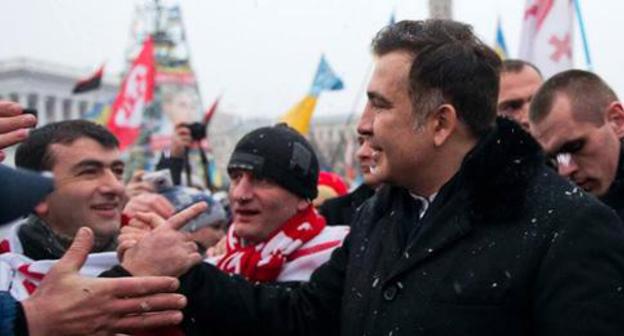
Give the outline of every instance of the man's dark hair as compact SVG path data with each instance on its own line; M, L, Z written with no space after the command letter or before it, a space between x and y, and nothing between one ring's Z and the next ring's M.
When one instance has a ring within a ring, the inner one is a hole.
M542 77L541 71L533 64L529 62L523 60L517 59L506 59L502 61L501 73L518 73L522 71L525 67L529 67L536 71L539 76Z
M409 74L409 93L413 107L419 118L423 118L441 104L446 103L452 104L457 111L459 119L476 135L481 135L491 128L496 117L496 107L499 85L500 58L494 51L474 35L471 26L453 21L432 19L423 21L402 21L388 26L381 30L372 41L372 51L378 57L397 51L410 53L414 57Z
M114 149L119 147L119 143L115 136L105 128L92 122L84 120L69 120L49 124L31 131L27 139L20 144L17 148L15 158L15 162L16 166L37 171L51 170L55 163L54 158L50 149L50 145L55 144L59 144L68 145L80 138L89 138L96 141L105 148L110 149Z
M569 99L575 120L591 122L601 126L604 122L604 113L607 106L618 99L614 91L596 74L586 71L573 69L562 72L555 75L549 79L542 85L533 98L530 106L529 115L531 122L537 123L541 121L549 114L558 95L563 94Z

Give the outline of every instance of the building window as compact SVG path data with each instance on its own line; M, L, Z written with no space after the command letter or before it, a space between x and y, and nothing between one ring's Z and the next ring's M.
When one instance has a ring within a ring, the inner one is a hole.
M70 99L64 99L62 105L62 116L63 120L67 120L72 119L72 113L71 115L72 109L72 100Z
M14 102L19 103L19 95L16 93L10 93L9 96L9 100L13 101Z
M84 118L85 115L88 109L88 102L86 101L80 101L78 105L79 113L79 118Z
M56 97L52 96L47 96L45 100L45 112L46 120L48 123L55 122L56 120L55 115Z
M27 96L27 107L31 109L37 109L38 105L38 95L34 93L32 93Z

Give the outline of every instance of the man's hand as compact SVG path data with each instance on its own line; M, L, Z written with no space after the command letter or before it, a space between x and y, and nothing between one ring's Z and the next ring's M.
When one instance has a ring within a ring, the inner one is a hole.
M130 180L126 185L125 189L127 198L131 199L139 195L146 193L154 193L155 189L151 182L141 180L145 174L145 171L141 170L136 170Z
M144 193L130 199L124 208L123 213L127 216L132 218L126 226L122 227L118 240L117 253L119 261L122 261L127 250L133 247L146 235L155 228L153 225L158 225L164 222L175 213L175 209L171 203L162 195L153 193ZM136 218L137 213L152 213L162 218L160 219L155 219L151 217L146 217ZM147 218L145 221L140 218Z
M176 325L182 320L181 310L187 303L183 295L173 293L179 286L178 279L167 277L132 277L111 279L107 278L92 278L79 275L78 271L84 263L93 244L93 232L87 228L80 228L73 243L66 253L48 273L39 287L31 297L22 302L31 336L46 335L90 335L101 332L115 333L120 332L125 333L148 328Z
M195 204L166 220L153 213L137 213L135 217L154 229L150 233L143 236L133 247L126 250L123 259L122 266L133 275L162 275L179 276L183 274L194 265L202 261L202 257L198 251L196 244L188 233L179 232L178 229L207 209L207 205L204 201Z
M123 213L130 217L135 217L136 214L140 212L155 212L157 215L166 219L170 217L174 214L175 210L174 206L162 195L154 193L143 193L130 199L124 208Z
M37 120L35 116L28 114L22 114L22 108L16 103L5 101L0 101L0 161L4 160L6 156L2 149L15 144L27 138L28 134L28 129L35 126L37 122Z

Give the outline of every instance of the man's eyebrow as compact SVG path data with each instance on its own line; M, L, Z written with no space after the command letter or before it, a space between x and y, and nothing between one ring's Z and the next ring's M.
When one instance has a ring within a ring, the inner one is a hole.
M367 91L367 96L369 100L374 100L372 99L380 100L385 103L387 104L391 104L391 102L386 98L382 95L374 91Z
M94 168L101 168L106 166L107 165L103 162L98 160L90 159L86 159L79 162L72 167L72 171L74 171L85 168L89 167ZM125 167L125 165L123 161L119 160L115 160L109 165L112 167Z

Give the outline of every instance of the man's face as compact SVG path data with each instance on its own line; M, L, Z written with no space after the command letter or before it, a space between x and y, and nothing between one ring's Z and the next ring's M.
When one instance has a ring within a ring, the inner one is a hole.
M233 223L234 231L238 236L251 242L256 243L266 240L276 230L299 211L304 210L309 203L270 180L256 178L251 172L243 170L233 170L230 174L231 182L229 192L230 205L233 215Z
M54 175L56 189L37 208L37 212L42 218L56 232L72 238L81 226L89 226L95 234L97 239L108 240L118 232L122 207L125 201L124 186L121 181L124 168L123 162L119 160L119 150L105 148L94 140L85 137L77 139L69 145L59 144L52 144L49 149L52 154L54 164L51 171Z
M374 115L371 113L364 113L359 121L357 129L359 146L356 152L356 156L359 163L361 173L365 184L373 188L377 187L381 183L377 174L373 174L372 169L375 166L373 158L374 150L371 148L370 139L372 135L372 123ZM365 126L370 125L370 129L358 126Z
M373 153L374 152L370 145L370 135L359 135L358 138L359 147L356 152L356 156L359 162L360 170L365 184L373 188L380 184L378 176L372 173L372 167L374 167Z
M416 119L408 92L408 77L413 57L406 53L400 52L392 52L382 56L377 60L376 67L368 87L368 101L361 119L358 125L358 130L364 130L371 133L370 145L374 152L372 172L377 177L379 182L387 182L413 189L419 189L414 180L416 173L425 167L432 153L433 147L432 137L424 127L419 127Z
M551 110L545 118L538 123L531 122L531 133L542 146L547 154L557 161L558 170L559 174L570 179L586 191L598 196L605 195L615 177L619 158L620 143L611 123L606 121L600 125L587 121L575 120L569 98L563 94L558 94L555 99Z
M499 115L510 118L518 122L525 130L529 130L529 123L528 116L529 106L531 99L542 83L542 79L538 73L531 66L524 66L520 72L505 72L501 73L500 86L497 109Z

